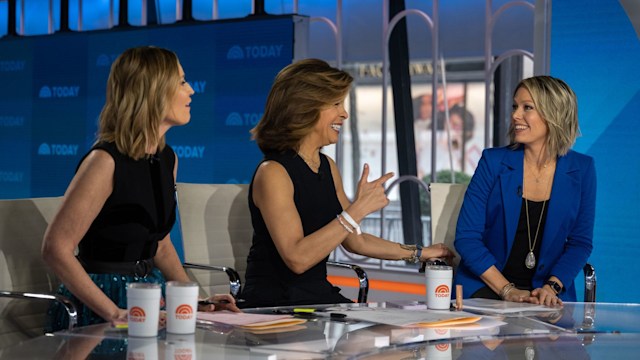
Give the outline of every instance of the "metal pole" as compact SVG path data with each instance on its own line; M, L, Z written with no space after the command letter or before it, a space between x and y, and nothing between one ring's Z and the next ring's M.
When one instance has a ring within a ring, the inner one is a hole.
M109 9L108 24L108 28L112 28L114 25L114 0L109 0Z
M60 14L60 31L69 31L68 22L68 15L69 5L68 0L61 0L60 7L61 5ZM54 31L54 18L53 14L54 2L53 0L49 0L47 23L48 27L47 28L47 33L51 35ZM22 0L23 4L26 0Z
M16 17L17 13L16 8L16 1L18 0L8 0L8 12L7 17L8 15L7 24L7 35L10 36L17 36L18 34L16 28L17 24L16 23ZM21 2L24 3L24 0Z
M82 31L83 27L83 2L82 0L78 0L78 6L77 27L77 31Z
M184 22L189 22L194 20L193 15L193 10L192 12L193 5L192 0L183 0L182 18L181 21Z
M383 25L383 54L382 77L383 86L382 97L382 126L381 174L386 174L386 146L387 138L386 134L387 126L387 90L389 82L387 73L389 58L388 44L391 32L397 23L403 18L409 14L417 14L425 21L431 30L432 40L433 45L432 50L434 52L432 62L434 70L432 74L433 82L432 90L437 88L437 81L436 66L438 49L436 22L432 20L429 16L420 10L413 9L409 9L400 12L393 17L388 23L384 20ZM384 238L384 207L380 211L380 234ZM383 18L386 19L388 13L386 7L389 0L384 0ZM434 11L438 12L438 0L434 0ZM432 127L435 128L435 118L432 121ZM431 100L436 99L437 95L435 92ZM434 114L437 108L434 105Z
M118 27L128 27L130 26L128 20L128 0L119 0L119 14L118 18L119 20Z
M21 35L25 35L25 0L22 0L21 2L20 21L20 33Z

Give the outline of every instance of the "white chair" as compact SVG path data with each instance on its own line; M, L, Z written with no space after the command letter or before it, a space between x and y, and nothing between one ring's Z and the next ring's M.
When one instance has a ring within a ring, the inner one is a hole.
M177 195L180 224L184 249L185 267L188 271L200 285L205 295L230 292L236 298L240 293L246 267L246 258L250 249L253 230L247 203L248 185L222 184L201 184L177 183Z
M50 301L58 301L64 304L70 317L69 329L76 325L77 317L75 306L67 298L54 294L59 284L55 276L42 260L41 255L42 240L46 229L59 207L62 197L0 200L0 348L33 337L42 335L46 312Z
M248 184L209 184L177 183L177 194L180 223L183 239L185 262L184 266L190 274L200 285L204 296L228 292L236 298L241 295L248 254L251 246L253 231L248 203ZM329 265L349 268L356 272L360 282L358 302L366 302L368 291L368 279L365 271L357 265L333 262L328 262Z
M467 185L463 184L437 183L431 183L429 186L430 195L431 199L430 203L431 215L431 234L432 244L443 243L455 252L454 244L457 220L464 197ZM460 258L456 252L453 267L457 266Z

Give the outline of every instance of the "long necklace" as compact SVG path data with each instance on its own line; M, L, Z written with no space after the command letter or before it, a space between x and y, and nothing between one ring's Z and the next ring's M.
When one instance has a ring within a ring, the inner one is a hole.
M536 258L533 250L537 241L546 203L546 198L543 202L541 211L534 239L532 245L531 237L530 220L528 202L526 195L525 181L526 175L525 177L523 173L523 196L525 196L526 219L527 221L527 230L529 250L530 250L525 259L525 266L529 269L533 269L536 264Z
M310 168L315 172L319 171L320 163L320 161L315 162L305 157L301 152L297 152L297 153Z

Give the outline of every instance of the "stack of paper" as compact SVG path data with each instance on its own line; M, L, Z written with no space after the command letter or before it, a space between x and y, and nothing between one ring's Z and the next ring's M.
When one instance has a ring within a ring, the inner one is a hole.
M388 301L385 303L387 308L398 308L410 310L426 310L427 306L424 301L406 300L396 300L392 301Z
M482 318L480 316L462 311L436 310L411 310L392 308L336 308L324 309L332 312L345 314L347 319L353 319L361 321L398 326L423 327L441 327L456 326L478 322Z
M222 324L237 326L245 329L258 331L265 330L278 329L302 324L307 321L304 319L295 318L291 315L285 314L280 315L244 313L238 313L226 311L218 311L214 312L197 312L197 321L224 323Z
M465 299L463 305L463 310L471 310L486 313L499 314L503 314L527 312L546 312L559 310L562 308L556 307L550 307L543 305L496 300L479 298L473 298L471 299Z

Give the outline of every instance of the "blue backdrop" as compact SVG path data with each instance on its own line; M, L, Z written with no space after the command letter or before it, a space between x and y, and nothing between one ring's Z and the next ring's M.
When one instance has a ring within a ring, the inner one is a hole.
M72 176L79 160L94 142L98 116L104 103L104 91L111 63L123 49L140 45L154 45L172 49L178 54L188 79L195 91L192 106L192 121L186 126L172 129L166 137L179 157L180 170L178 180L186 182L248 183L261 154L250 138L249 131L260 118L266 96L276 73L293 60L293 22L290 16L270 20L211 23L186 26L168 26L117 31L104 31L50 35L0 41L0 178L0 198L12 198L62 195Z
M624 0L572 0L553 2L552 17L551 62L551 74L565 80L575 91L578 97L580 126L583 134L574 148L595 157L598 180L597 205L594 239L594 248L590 262L595 265L598 279L597 301L614 302L640 302L640 287L635 286L635 277L640 271L638 256L640 252L638 209L640 198L637 183L640 173L640 161L637 156L636 144L640 135L640 129L637 125L640 111L640 68L637 64L640 57L640 43L631 19L640 19L640 14L628 14L623 7Z

